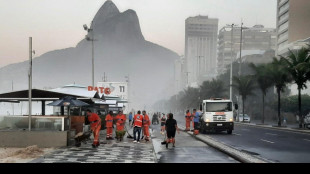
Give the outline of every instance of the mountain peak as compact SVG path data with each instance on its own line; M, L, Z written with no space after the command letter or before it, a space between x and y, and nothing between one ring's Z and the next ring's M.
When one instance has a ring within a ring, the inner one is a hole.
M102 6L99 10L95 16L93 20L92 28L94 28L99 25L103 24L107 19L119 14L120 14L120 12L118 8L116 6L111 0L107 0Z

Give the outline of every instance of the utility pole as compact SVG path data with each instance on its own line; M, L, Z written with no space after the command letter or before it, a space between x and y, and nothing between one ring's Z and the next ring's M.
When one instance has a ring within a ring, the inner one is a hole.
M189 83L189 73L191 72L185 72L187 76L187 87Z
M230 100L232 100L232 76L233 70L232 72L233 64L233 34L234 24L232 24L231 27L231 59L230 74Z
M29 106L28 121L29 125L28 126L30 132L31 130L31 122L32 106L32 37L30 37L29 40L29 72L28 76L29 82L29 90L28 94L29 102Z
M12 103L12 104L13 116L14 114L14 103ZM12 83L12 93L14 89L13 88L13 80Z
M240 78L241 75L241 70L242 56L242 42L243 28L243 22L241 22L241 27L240 32L241 30L240 35L240 51L239 66L239 73L238 74Z
M85 31L86 30L88 33L88 35L91 31L91 38L87 35L86 34L86 39L87 41L91 41L92 43L92 86L94 86L94 33L93 28L88 28L86 24L83 25ZM93 25L93 20L91 26L92 27Z

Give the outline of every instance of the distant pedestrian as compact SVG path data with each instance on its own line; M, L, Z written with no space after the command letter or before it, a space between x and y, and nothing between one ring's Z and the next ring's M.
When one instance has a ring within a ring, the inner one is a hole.
M165 124L165 126L167 134L166 144L166 148L168 148L168 144L171 143L173 144L173 147L175 147L175 135L177 130L179 135L179 132L180 134L177 124L177 122L174 118L173 120L173 115L174 114L170 113L168 114L168 118Z
M161 119L161 134L164 134L165 130L165 126L166 120L165 114L164 113Z
M106 140L113 140L112 133L113 135L113 111L109 111L109 113L106 117L105 119L106 123L107 133Z
M92 113L91 110L87 109L87 111L88 121L89 121L91 125L91 129L93 133L94 137L94 141L93 142L92 147L96 148L97 147L101 144L99 142L99 138L101 127L101 120L99 116L95 113Z
M190 126L191 118L191 114L188 109L186 112L185 118L186 124L186 131L190 131Z
M145 137L146 135L145 140L147 141L151 140L150 139L149 127L151 124L149 117L146 113L146 111L144 111L142 112L143 116L143 132Z
M142 125L143 117L143 115L141 115L141 111L138 111L136 115L135 115L133 119L134 135L134 141L132 142L136 143L134 142L140 143L140 137ZM136 137L136 133L138 133L138 137Z
M128 120L129 118L129 127L131 125L133 117L132 112L130 112L129 115Z

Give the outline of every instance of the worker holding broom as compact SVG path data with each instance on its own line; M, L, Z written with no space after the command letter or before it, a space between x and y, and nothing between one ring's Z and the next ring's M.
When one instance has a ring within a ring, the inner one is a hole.
M126 131L124 131L124 127L126 122L126 117L123 113L123 111L119 111L119 114L115 117L116 123L116 134L117 140L122 141L123 139L124 134L125 136Z
M89 121L91 125L91 129L93 133L94 137L94 141L93 142L92 147L96 148L97 147L101 144L99 142L99 138L101 127L101 120L99 116L95 113L92 113L91 110L87 109L87 111L88 121Z

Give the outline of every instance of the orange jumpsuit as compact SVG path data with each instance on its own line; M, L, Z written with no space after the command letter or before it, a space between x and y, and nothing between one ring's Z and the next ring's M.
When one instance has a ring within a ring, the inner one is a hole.
M106 138L109 139L107 138L112 138L113 130L113 117L109 114L108 114L105 119L106 122L107 134Z
M119 131L123 131L124 130L124 126L126 121L126 116L122 114L123 115L118 115L114 118L116 121L116 130Z
M186 123L186 131L189 131L190 129L191 115L191 114L192 113L188 112L185 117Z
M143 118L143 132L146 137L146 139L144 140L149 141L150 135L149 131L149 127L151 123L150 124L150 120L149 117L146 113Z
M94 137L93 145L99 145L99 138L101 127L101 120L99 116L95 113L92 113L91 116L88 117L88 119L91 124L91 130L93 131Z

